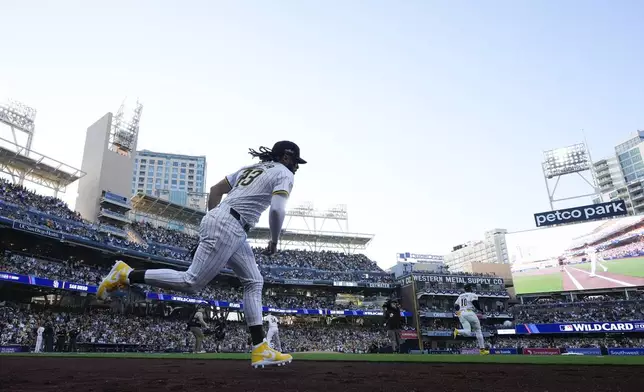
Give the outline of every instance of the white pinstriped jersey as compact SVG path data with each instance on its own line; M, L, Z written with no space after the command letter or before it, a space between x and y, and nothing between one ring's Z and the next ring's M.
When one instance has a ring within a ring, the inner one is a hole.
M472 311L476 310L475 306L473 305L473 301L478 300L478 296L476 294L469 292L461 293L455 302L455 304L459 305L459 311Z
M262 213L270 206L273 194L282 194L288 197L292 190L294 178L293 174L287 167L280 163L274 162L264 162L242 168L237 172L227 176L226 179L231 187L231 190L221 204L223 206L231 207L239 213L247 224L254 226L258 221Z
M264 321L268 323L269 327L269 329L276 329L278 326L278 320L275 316L271 315L268 315L264 317Z

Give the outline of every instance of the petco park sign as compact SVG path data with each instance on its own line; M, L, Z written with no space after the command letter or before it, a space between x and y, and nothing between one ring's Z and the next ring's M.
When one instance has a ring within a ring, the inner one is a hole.
M611 202L589 205L566 209L534 214L535 223L537 227L543 227L562 224L597 220L627 215L628 213L624 200L617 200Z

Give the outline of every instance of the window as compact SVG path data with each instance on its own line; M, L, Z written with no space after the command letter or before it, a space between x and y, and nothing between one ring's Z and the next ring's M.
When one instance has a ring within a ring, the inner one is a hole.
M195 171L193 170L195 169L189 169L188 174L189 174L193 175Z
M144 182L145 179L143 177L139 177L139 182Z
M145 171L139 171L139 175L142 176L146 175L145 174Z
M173 161L172 166L177 167L179 166L179 163L178 162L174 162Z
M161 184L161 180L160 178L156 178L155 180L155 184L159 185Z
M150 183L148 183L146 187L148 189L152 189L152 184Z
M202 174L203 176L203 170L197 170L197 175L201 176Z
M178 173L178 168L173 168L172 171L172 173Z
M180 173L186 174L184 173L186 173L186 169L184 168L183 167L180 171Z
M185 180L186 176L185 174L181 174L180 173L179 178Z
M158 160L157 163L159 165L163 165L164 163L164 161L162 160Z
M151 190L147 190L145 193L148 195L152 195L152 191Z
M179 185L184 186L185 186L185 181L179 181Z
M167 185L168 185L169 180L168 182L168 180L164 180L164 184Z
M192 168L196 165L194 163L190 163L189 166L191 168Z
M141 163L143 164L147 163L146 160L147 159L141 159Z
M186 162L182 162L181 165L181 167L186 167L187 166Z
M178 178L178 175L176 174L172 174L172 178L174 179Z
M155 164L155 160L151 159L149 162L149 164L154 165Z
M172 185L176 185L177 184L177 180L172 180L171 183Z

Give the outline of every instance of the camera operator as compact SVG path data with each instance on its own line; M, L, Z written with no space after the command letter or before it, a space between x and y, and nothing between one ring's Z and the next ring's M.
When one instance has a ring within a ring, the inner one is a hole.
M383 310L385 321L385 325L387 328L387 334L391 342L393 353L399 353L401 341L400 332L402 321L400 304L394 300L388 300L383 306Z

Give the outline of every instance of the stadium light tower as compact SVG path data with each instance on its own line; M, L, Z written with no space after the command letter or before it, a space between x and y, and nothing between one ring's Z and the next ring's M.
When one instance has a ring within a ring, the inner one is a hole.
M14 183L24 185L25 181L54 190L54 197L58 196L58 192L65 192L67 186L85 175L85 173L60 161L37 152L32 149L35 127L36 110L20 102L12 100L0 103L0 173L8 175Z
M35 120L37 112L34 108L30 107L25 104L15 100L9 99L5 102L0 102L0 122L10 127L14 145L25 148L21 153L28 157L31 149L35 128ZM22 186L26 176L20 174L17 182ZM20 141L19 132L27 138L25 142Z
M592 196L597 196L599 193L592 167L592 161L589 152L585 143L578 143L578 144L546 151L543 154L544 158L542 164L542 168L550 205L551 209L554 210L554 203L562 201L575 199ZM575 196L556 199L555 194L561 178L572 174L576 174L584 180L592 190L592 193L582 194ZM586 175L582 173L590 173L590 178Z
M138 100L135 106L131 109L131 113L126 113L127 110L124 102L120 107L118 111L114 116L111 125L109 137L109 149L121 155L129 156L134 152L137 140L138 140L139 126L143 106Z

